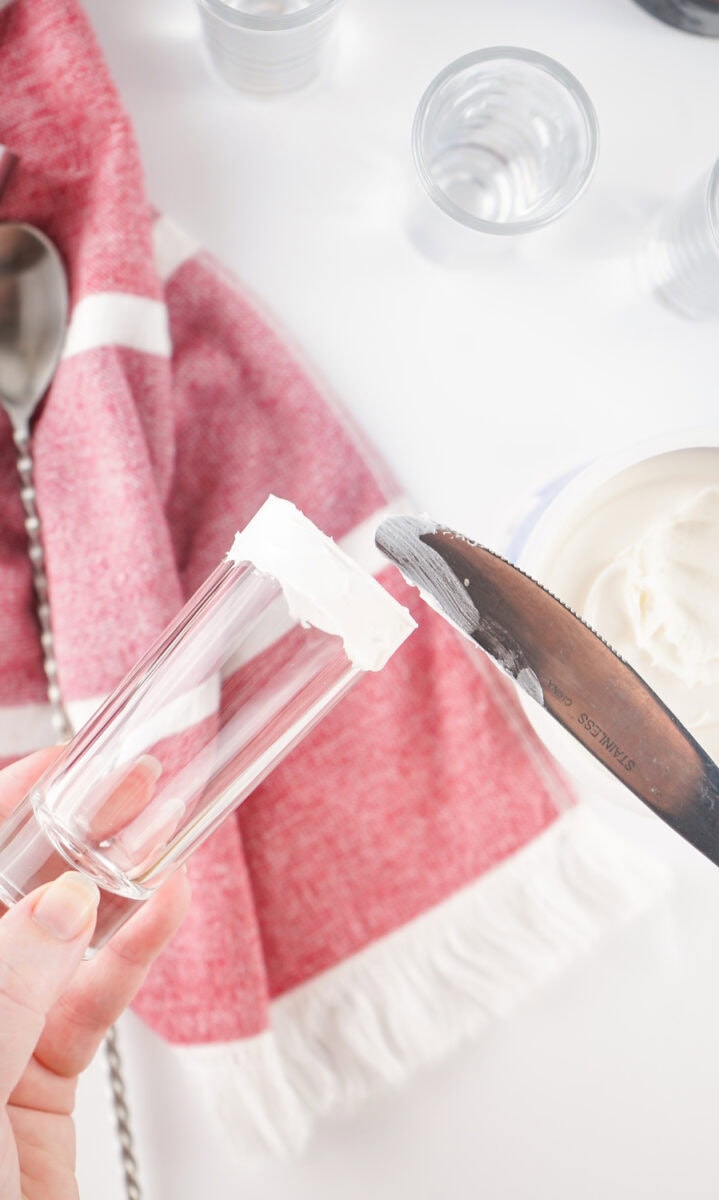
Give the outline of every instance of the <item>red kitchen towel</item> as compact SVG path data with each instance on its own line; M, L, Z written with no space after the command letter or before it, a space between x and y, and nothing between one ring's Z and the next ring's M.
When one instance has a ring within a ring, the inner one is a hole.
M362 561L412 610L420 626L383 673L367 677L196 855L191 864L194 899L190 917L144 987L136 1009L204 1078L236 1148L299 1146L319 1114L359 1100L376 1084L396 1080L505 1012L614 923L646 905L660 887L654 867L635 858L572 799L563 780L528 728L508 683L377 559L371 535L382 514L407 508L398 488L265 313L211 260L147 205L134 136L81 9L73 0L16 0L0 13L0 138L21 160L0 202L0 217L34 222L57 243L69 272L71 311L65 353L33 433L38 501L43 521L60 684L76 724L111 689L228 549L236 532L272 492L289 499ZM0 425L0 754L6 761L52 740L10 426L3 416Z

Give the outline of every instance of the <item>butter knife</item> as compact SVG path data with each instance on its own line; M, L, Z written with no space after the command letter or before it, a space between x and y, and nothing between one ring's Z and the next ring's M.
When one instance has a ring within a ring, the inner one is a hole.
M515 566L467 538L425 518L399 516L385 520L376 531L376 545L435 608L480 647L591 754L649 808L713 862L719 865L719 768L651 688L599 635L557 598Z

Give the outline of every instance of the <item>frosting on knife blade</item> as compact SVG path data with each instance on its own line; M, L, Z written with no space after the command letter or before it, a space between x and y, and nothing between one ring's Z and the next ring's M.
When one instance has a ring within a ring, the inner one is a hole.
M381 524L376 534L377 545L398 567L408 582L417 587L423 599L461 632L484 650L539 704L544 704L543 688L518 642L496 617L491 616L475 602L474 594L478 580L477 569L467 562L467 574L455 569L444 556L444 543L451 543L454 549L464 551L470 557L474 543L426 517L401 516L388 519Z

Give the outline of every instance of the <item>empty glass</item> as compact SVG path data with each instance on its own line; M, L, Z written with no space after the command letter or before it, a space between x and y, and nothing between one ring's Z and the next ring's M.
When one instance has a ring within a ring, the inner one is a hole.
M719 159L692 188L660 214L643 261L652 288L660 299L685 316L696 319L706 319L719 316Z
M197 0L207 46L213 65L222 79L233 87L257 93L273 94L298 89L312 81L322 71L341 0Z
M271 498L248 527L258 551L248 541L248 531L121 684L72 741L0 829L0 903L8 905L72 867L88 874L100 887L101 900L92 948L96 949L148 899L368 669L378 670L415 626L405 609L286 502ZM266 552L281 564L275 577L267 567Z
M422 249L440 258L461 256L479 247L483 250L511 236L531 232L557 219L578 199L590 181L598 156L598 126L594 108L582 85L562 65L532 50L510 47L494 47L469 54L448 65L427 87L416 112L412 134L413 158L424 201L420 212L415 208L412 219L412 234Z
M719 36L719 0L636 0L642 7L653 15L669 24L688 32L709 36Z

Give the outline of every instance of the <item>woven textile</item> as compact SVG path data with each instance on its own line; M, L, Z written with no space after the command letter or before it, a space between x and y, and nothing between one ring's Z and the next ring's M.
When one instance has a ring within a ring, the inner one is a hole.
M274 325L223 269L193 246L147 203L134 135L81 9L73 0L16 1L0 11L0 140L21 157L0 204L0 218L34 222L56 242L69 273L72 309L64 356L33 431L37 492L43 522L60 683L70 714L78 724L111 689L227 551L235 534L272 492L292 501L322 529L342 542L412 611L420 627L381 674L368 676L199 851L190 863L194 897L190 915L138 998L136 1011L204 1076L237 1148L299 1146L319 1113L360 1099L378 1081L395 1080L487 1023L591 944L607 926L642 907L657 890L653 869L637 862L580 808L526 724L508 683L376 559L371 533L385 511L407 509L396 485ZM10 426L2 417L0 435L0 754L6 761L52 740Z

